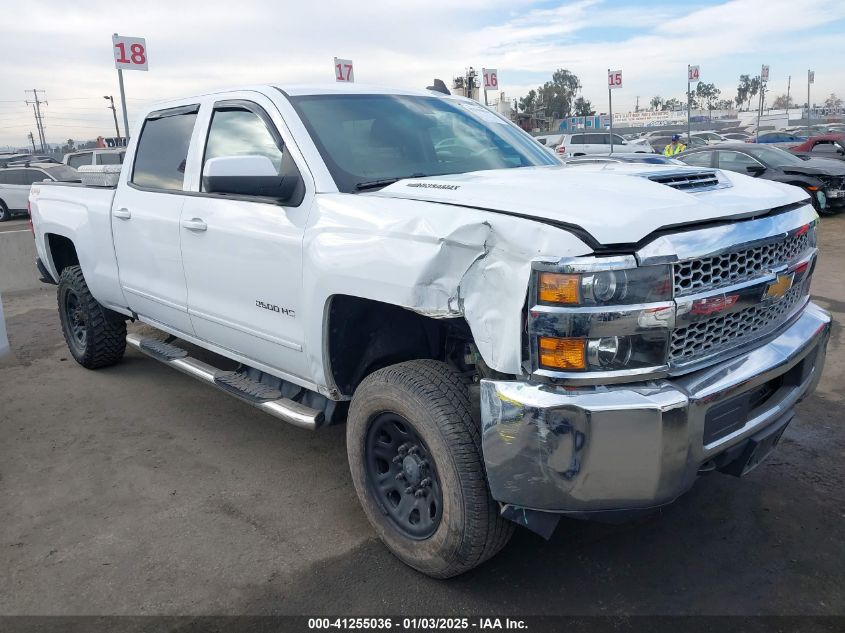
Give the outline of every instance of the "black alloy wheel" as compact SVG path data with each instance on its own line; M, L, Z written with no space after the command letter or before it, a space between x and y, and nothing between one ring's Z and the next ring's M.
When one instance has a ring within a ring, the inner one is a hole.
M87 341L87 319L85 310L79 296L73 289L68 287L64 289L63 303L64 310L60 312L65 321L65 325L68 335L67 340L81 356L85 352Z
M435 533L440 523L443 508L442 491L435 462L426 444L407 419L395 413L385 412L375 417L370 424L365 442L366 475L368 484L386 516L397 530L409 538L417 540L427 539Z

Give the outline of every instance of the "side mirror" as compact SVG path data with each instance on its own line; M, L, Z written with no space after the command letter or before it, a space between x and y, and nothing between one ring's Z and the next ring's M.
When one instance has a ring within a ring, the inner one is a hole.
M758 176L765 172L766 168L761 165L750 165L746 167L746 171L753 176Z
M204 192L266 197L286 200L290 198L297 185L297 178L283 176L268 157L257 155L243 155L241 156L225 156L209 159L204 166L202 179Z

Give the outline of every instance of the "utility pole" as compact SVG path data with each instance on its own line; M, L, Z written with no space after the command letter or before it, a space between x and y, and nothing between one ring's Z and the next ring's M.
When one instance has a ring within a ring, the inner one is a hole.
M33 104L35 109L36 121L39 133L41 147L41 151L45 153L46 137L43 124L43 119L40 108L41 104L48 105L46 98L43 102L39 100L38 92L44 94L44 90L34 89L25 91L25 93L32 92L34 101L26 101L27 104Z
M32 147L33 154L37 153L36 152L36 149L34 140L34 136L31 130L28 135L28 137L31 143Z
M810 85L814 80L814 72L808 69L807 94L807 126L810 127L810 114L811 110L810 97Z
M787 100L786 102L787 116L787 124L788 126L789 114L790 99L791 81L791 75L789 75L788 78Z
M32 104L33 114L35 119L36 125L36 130L38 134L39 139L39 143L42 148L43 153L43 147L44 143L38 115L34 104ZM27 102L28 104L31 102Z
M636 99L635 112L639 112L639 96L637 96Z
M110 106L106 106L113 111L113 115L114 121L118 142L120 138L120 134L116 112L116 109L114 103L113 96L107 95L108 96L103 96L103 98L110 101Z

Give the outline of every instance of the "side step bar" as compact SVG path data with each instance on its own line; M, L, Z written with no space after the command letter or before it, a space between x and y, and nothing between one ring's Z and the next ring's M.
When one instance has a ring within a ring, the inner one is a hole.
M126 337L127 344L148 356L164 363L186 374L210 384L227 393L236 397L277 418L301 428L314 430L324 423L324 413L283 397L280 393L244 376L221 370L188 355L188 351L155 338L144 337L130 332Z

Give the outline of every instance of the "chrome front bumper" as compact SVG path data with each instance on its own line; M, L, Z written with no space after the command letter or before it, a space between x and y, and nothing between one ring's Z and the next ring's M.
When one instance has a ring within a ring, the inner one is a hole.
M483 451L492 496L500 502L526 509L560 513L582 513L645 509L669 503L691 487L700 469L790 414L795 404L815 388L823 367L830 326L830 315L811 302L800 317L775 339L760 348L702 370L677 378L629 384L574 388L515 381L484 380L481 384ZM739 402L748 394L746 413L731 427L726 421L735 402Z

